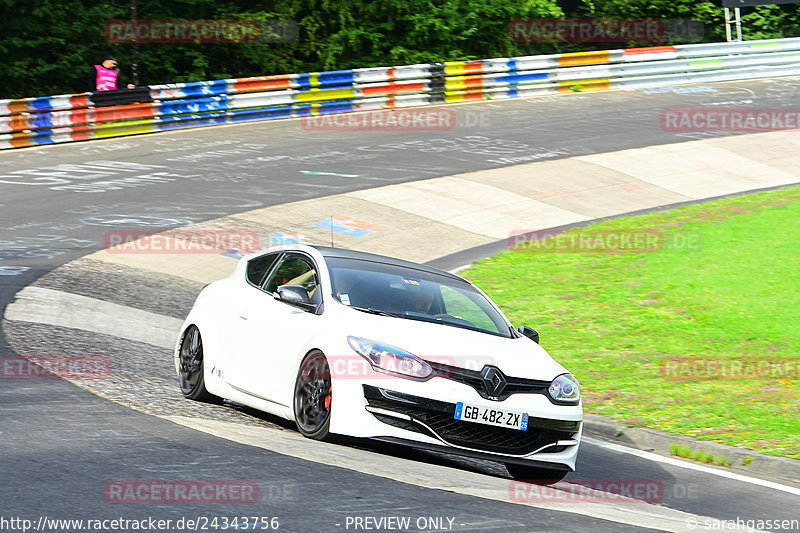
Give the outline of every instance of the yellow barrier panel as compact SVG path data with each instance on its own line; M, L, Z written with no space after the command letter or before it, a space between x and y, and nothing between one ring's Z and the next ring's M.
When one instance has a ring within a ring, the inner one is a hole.
M348 99L356 96L354 88L347 88L345 89L313 89L309 91L300 92L294 95L295 100L299 102L308 102L341 99Z
M579 52L562 54L558 61L561 66L568 66L583 65L599 63L608 63L610 60L610 55L608 51L592 51L588 52Z

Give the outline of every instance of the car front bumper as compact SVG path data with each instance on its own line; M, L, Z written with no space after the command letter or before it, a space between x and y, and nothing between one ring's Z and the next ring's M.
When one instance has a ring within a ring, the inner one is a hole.
M514 394L502 401L494 401L483 398L469 385L438 377L422 382L375 373L372 380L334 379L331 431L338 434L371 438L407 445L504 462L530 464L565 470L574 470L582 432L582 406L555 405L543 394ZM525 431L454 419L457 402L529 414L528 427Z

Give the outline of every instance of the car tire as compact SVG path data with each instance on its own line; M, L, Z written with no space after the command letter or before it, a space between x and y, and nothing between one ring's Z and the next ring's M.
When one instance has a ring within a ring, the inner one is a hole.
M321 351L316 350L307 354L302 361L299 368L294 391L293 405L295 422L299 431L304 436L315 440L330 441L332 436L329 431L332 396L332 389L330 369L327 359Z
M178 372L179 386L184 397L192 400L210 403L219 403L220 398L208 392L204 383L204 371L202 338L199 329L193 325L185 331L179 352L179 365Z
M552 485L562 480L569 472L565 470L559 470L515 463L506 463L505 465L508 472L515 480L523 481L538 485Z

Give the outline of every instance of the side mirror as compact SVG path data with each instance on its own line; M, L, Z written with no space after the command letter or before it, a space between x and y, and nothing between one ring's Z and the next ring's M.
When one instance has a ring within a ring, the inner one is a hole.
M275 298L286 303L306 308L312 308L315 306L311 301L305 288L298 285L285 285L277 287L277 292L273 294Z
M534 329L527 326L520 326L517 331L524 336L532 340L538 344L539 342L539 333Z

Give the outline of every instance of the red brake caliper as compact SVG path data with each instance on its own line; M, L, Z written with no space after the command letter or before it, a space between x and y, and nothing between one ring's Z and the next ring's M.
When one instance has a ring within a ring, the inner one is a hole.
M328 394L325 399L324 402L325 409L329 411L330 409L331 401L332 395L331 397L332 389L332 384L329 388Z

